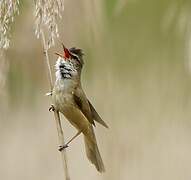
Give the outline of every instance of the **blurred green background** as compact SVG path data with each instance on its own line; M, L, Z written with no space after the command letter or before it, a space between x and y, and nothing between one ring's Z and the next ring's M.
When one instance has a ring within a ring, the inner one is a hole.
M62 52L61 41L68 47L75 46L83 49L85 53L84 59L85 63L83 71L83 86L88 96L101 116L110 126L109 131L97 125L96 132L100 150L106 167L106 173L100 176L86 158L83 141L81 137L75 140L68 149L69 171L72 179L95 180L99 179L114 180L190 180L191 176L191 139L191 39L191 1L185 0L91 0L66 0L63 19L59 21L60 38L56 41L56 46L50 49L49 53L53 72L56 59L54 52ZM12 27L11 47L1 55L0 64L0 147L0 179L5 180L17 179L38 180L44 179L49 180L55 179L60 180L64 178L60 155L57 150L58 142L56 128L52 113L48 112L50 99L44 96L49 89L46 66L43 55L43 50L40 40L36 39L34 32L33 4L29 1L22 0L20 6L20 15L16 17L15 21ZM62 116L65 136L68 139L76 132Z

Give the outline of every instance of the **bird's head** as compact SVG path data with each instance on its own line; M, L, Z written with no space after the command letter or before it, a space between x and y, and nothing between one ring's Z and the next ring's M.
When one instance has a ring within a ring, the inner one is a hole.
M82 68L84 64L83 57L84 53L83 53L82 49L76 48L75 47L69 48L69 49L64 46L64 44L62 44L63 48L63 55L58 53L54 53L57 55L63 58L63 60L68 61L70 61L74 66L78 71L78 69L82 69Z
M63 47L63 55L58 53L55 54L59 56L59 57L56 64L56 70L60 72L61 75L63 75L63 77L70 78L76 76L80 76L82 67L83 67L84 62L83 61L83 54L82 50L77 48L73 47L69 49L67 49L62 43Z

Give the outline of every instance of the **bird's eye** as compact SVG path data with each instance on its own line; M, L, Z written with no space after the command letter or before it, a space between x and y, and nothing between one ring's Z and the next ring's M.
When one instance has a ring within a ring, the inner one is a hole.
M80 65L81 63L81 62L77 56L73 56L73 60L74 58Z

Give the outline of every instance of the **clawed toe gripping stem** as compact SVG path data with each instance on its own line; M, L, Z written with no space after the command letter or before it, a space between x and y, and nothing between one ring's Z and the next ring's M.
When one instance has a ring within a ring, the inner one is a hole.
M53 111L54 113L55 109L55 108L53 104L49 107L49 112Z
M77 137L81 134L81 131L78 131L66 144L62 145L60 145L58 150L61 151L66 148L70 146L67 146Z
M60 151L61 151L67 148L68 147L70 147L66 144L64 145L60 145L58 149Z

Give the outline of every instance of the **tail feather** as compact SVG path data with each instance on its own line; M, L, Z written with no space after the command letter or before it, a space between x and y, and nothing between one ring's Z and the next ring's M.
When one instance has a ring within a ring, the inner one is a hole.
M89 160L94 164L96 168L100 173L105 172L105 168L100 154L97 144L95 135L93 131L93 127L92 129L92 133L93 133L90 140L89 136L86 136L85 134L84 138L85 142L86 154ZM93 140L92 138L93 136Z

